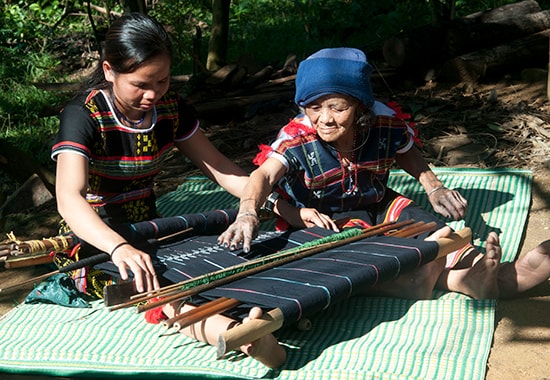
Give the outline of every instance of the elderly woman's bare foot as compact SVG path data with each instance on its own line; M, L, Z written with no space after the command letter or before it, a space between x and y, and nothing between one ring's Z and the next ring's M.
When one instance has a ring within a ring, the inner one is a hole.
M286 360L286 351L272 334L268 334L257 340L240 347L240 350L244 353L257 360L269 368L277 368L283 365ZM247 323L250 319L257 319L262 317L263 313L262 309L258 307L254 307L250 310L248 318L243 319L243 323Z
M444 288L448 290L462 293L476 299L494 299L498 298L499 294L498 278L502 253L498 236L495 232L491 232L487 239L486 254L477 254L477 250L472 252L476 257L471 267L460 269L453 269L445 271L438 282L439 287Z
M502 264L498 278L498 282L500 289L500 296L503 298L513 297L519 293L526 291L543 282L550 277L550 239L538 245L538 246L521 257L515 262L507 262Z

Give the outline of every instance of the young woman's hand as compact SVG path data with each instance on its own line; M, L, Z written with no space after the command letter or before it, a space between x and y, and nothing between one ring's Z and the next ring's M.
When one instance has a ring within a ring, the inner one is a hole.
M137 292L151 291L160 288L160 285L152 263L151 257L146 253L133 247L129 244L125 244L117 248L111 257L114 264L118 267L122 280L128 280L128 268L134 275L134 279L136 286Z

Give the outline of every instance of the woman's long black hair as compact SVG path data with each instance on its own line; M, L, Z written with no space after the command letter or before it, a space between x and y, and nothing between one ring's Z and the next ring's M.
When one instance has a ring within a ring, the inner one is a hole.
M96 68L90 77L87 85L88 89L101 89L110 87L110 83L105 80L103 69L103 62L108 61L115 72L121 74L130 73L134 71L149 60L158 56L165 55L168 59L172 60L172 42L167 32L159 22L149 16L139 13L133 13L123 16L115 21L109 29L106 35L106 39L103 46L101 57Z

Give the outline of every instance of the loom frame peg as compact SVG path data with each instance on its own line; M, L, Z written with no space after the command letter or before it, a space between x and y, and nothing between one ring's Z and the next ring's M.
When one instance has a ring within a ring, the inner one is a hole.
M243 345L254 341L261 338L266 335L275 332L283 326L284 318L282 311L278 307L263 314L260 318L250 320L246 322L226 331L219 335L217 349L217 359L221 358L229 352Z

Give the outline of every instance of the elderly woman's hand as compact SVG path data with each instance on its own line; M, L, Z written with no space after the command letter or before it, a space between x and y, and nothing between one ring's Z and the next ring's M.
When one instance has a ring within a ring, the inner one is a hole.
M252 240L258 236L259 225L260 223L258 216L254 213L243 213L238 215L235 221L228 227L226 231L221 234L218 239L218 243L233 250L237 249L242 242L244 252L249 252Z
M467 208L467 201L458 191L449 189L445 187L441 186L428 193L428 198L435 211L447 218L455 220L459 220L463 219Z

